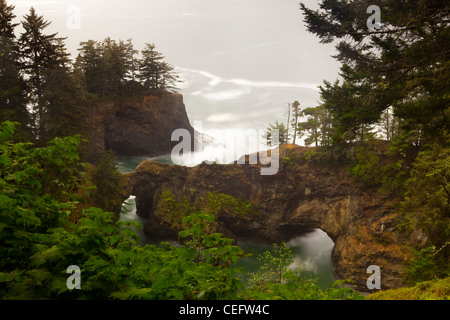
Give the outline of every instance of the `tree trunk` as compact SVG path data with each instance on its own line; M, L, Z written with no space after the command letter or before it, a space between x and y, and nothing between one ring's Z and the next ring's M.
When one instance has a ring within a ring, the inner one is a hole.
M295 145L296 142L297 130L298 117L296 117L295 120L294 131L293 144Z

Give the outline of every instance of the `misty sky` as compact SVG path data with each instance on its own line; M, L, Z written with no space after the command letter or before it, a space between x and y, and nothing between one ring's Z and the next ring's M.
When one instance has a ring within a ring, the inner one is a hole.
M317 87L324 79L334 82L338 76L338 63L330 56L335 53L333 45L319 44L319 39L306 31L299 5L300 0L87 0L76 1L72 0L9 0L8 3L16 7L15 12L19 21L29 10L30 6L34 6L37 12L52 23L47 32L59 32L60 36L69 37L66 41L68 50L75 56L80 42L91 39L100 41L109 36L114 40L132 38L136 49L141 50L146 42L155 44L158 50L164 54L166 61L176 67L184 80L181 90L191 120L203 120L204 126L225 127L265 127L267 123L283 119L283 112L288 102L299 100L303 108L316 106L320 96ZM303 0L310 7L317 7L317 1ZM79 26L74 25L74 15L80 13Z

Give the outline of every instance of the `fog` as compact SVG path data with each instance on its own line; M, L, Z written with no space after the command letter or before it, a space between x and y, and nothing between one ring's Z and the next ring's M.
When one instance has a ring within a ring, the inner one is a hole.
M282 121L287 103L299 100L303 108L317 106L320 98L318 87L324 80L335 81L338 75L338 63L330 56L335 53L334 46L320 44L318 38L307 32L299 6L299 0L131 0L127 1L111 0L83 0L79 1L55 0L27 1L9 1L14 6L18 23L32 6L51 23L46 32L59 32L60 36L67 37L66 44L70 53L75 57L80 42L91 39L100 41L108 37L125 40L132 38L136 49L142 49L145 43L154 43L159 51L163 53L167 62L176 67L184 82L180 86L190 121L203 121L203 129L242 128L265 128L268 122ZM309 7L317 7L317 1L302 1Z

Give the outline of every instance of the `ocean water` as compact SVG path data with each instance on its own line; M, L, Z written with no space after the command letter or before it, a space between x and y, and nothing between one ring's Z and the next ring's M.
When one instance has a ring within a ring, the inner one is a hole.
M286 243L291 248L293 255L293 261L288 269L302 269L302 277L307 278L312 278L316 280L319 287L324 290L332 286L332 283L337 280L334 273L331 255L334 243L325 232L319 229L316 229L310 233L299 236L292 239ZM244 257L238 262L237 266L243 269L246 276L250 273L258 270L259 266L258 256L269 250L274 248L270 245L256 244L239 238L236 244L240 247L247 253L252 253L252 257Z
M301 267L304 277L311 277L316 279L318 285L322 290L331 287L332 283L337 279L334 273L331 255L334 244L330 237L323 230L316 229L310 233L299 235L286 243L291 248L294 255L293 262L291 268ZM271 245L258 244L242 239L237 239L237 245L243 249L246 253L251 253L251 257L244 257L238 262L237 267L242 268L245 275L255 271L259 268L258 256L268 250L272 249ZM128 172L133 170L141 161L149 159L171 164L170 156L151 158L139 157L122 157L118 158L118 167L121 172ZM125 202L123 206L123 211L121 215L121 220L128 221L134 221L142 224L146 221L136 214L135 196L131 196ZM157 244L161 241L165 241L168 239L153 239L146 236L141 229L135 230L140 238L140 245L151 244ZM173 242L174 246L177 243Z

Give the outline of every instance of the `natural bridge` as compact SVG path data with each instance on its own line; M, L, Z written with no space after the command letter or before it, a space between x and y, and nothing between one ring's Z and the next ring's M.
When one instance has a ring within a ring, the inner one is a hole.
M164 191L170 191L178 201L186 200L191 203L210 192L217 192L248 200L258 205L260 209L258 214L242 215L220 212L216 218L218 231L228 237L243 238L260 242L275 242L286 241L312 229L319 228L328 234L335 244L332 255L336 272L342 279L352 279L360 290L366 289L367 269L371 264L381 267L381 281L383 289L400 287L402 275L402 265L406 257L400 246L401 240L396 228L396 213L391 205L395 202L374 190L361 187L346 174L344 168L315 164L302 160L302 155L309 149L295 146L288 149L289 161L284 162L281 170L276 175L262 176L260 170L260 165L240 164L221 165L204 163L195 167L185 167L148 161L141 163L135 171L127 175L128 179L127 193L136 196L137 215L147 219L144 225L144 232L151 237L161 239L177 239L177 231L172 218L157 209Z

